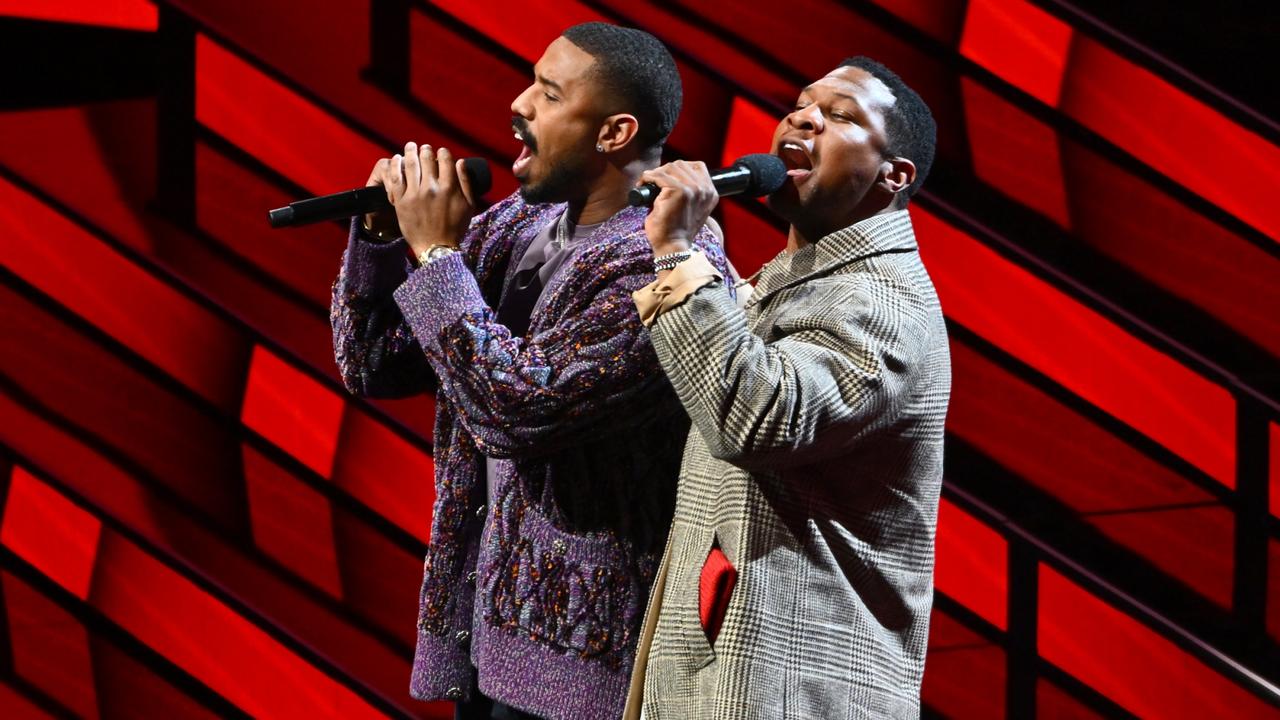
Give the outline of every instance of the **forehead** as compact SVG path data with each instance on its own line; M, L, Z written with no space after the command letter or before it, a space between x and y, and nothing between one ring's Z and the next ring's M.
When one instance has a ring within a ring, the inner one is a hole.
M864 110L887 110L895 104L896 98L890 89L879 79L864 70L854 67L839 67L821 78L804 90L812 95L832 94L837 95L852 96Z
M587 78L595 61L594 57L562 36L558 38L549 45L534 67L535 74L559 85L567 91L574 85L584 82Z

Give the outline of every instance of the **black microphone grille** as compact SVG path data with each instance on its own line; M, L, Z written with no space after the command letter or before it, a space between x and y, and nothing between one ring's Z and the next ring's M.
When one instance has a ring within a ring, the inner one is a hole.
M743 194L752 197L758 197L771 194L780 189L787 179L787 168L781 159L776 156L765 153L757 153L743 156L736 160L732 165L746 167L750 172L750 184Z
M473 196L477 198L485 194L492 188L492 176L490 168L486 160L476 157L468 157L463 160L463 171L470 177Z

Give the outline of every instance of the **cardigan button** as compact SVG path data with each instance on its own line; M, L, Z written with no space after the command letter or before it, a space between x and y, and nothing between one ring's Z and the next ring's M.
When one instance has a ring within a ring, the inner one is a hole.
M474 585L478 578L477 572L473 570L467 573L466 578L469 583Z
M445 693L445 699L457 701L463 699L464 695L463 689L460 687L454 686L456 687L450 687Z
M484 517L487 510L487 505L481 504L476 511L476 517L480 518Z
M455 637L455 641L459 647L466 647L471 638L471 632L466 630L456 632Z

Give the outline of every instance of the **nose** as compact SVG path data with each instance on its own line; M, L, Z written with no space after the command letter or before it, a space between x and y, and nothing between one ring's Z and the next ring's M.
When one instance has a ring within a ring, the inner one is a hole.
M513 115L519 115L527 120L532 118L532 102L530 101L531 93L536 90L532 84L519 95L515 99L512 103L510 108Z
M823 131L825 124L821 111L817 104L813 103L803 108L794 111L787 116L787 120L792 127L799 130L807 130L815 134Z

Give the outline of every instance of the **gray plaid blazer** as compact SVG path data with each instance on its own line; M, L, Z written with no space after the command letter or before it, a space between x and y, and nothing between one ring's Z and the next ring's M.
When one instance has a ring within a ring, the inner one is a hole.
M642 703L646 720L886 718L917 718L931 604L936 516L943 469L943 430L950 389L950 365L946 328L933 285L918 255L909 214L899 211L870 218L766 265L743 312L718 282L658 317L650 332L660 360L693 423L683 458L674 523L645 620L626 716L637 718ZM739 573L716 645L710 645L699 621L699 575L705 559L716 541Z

